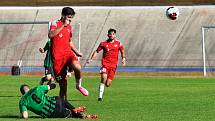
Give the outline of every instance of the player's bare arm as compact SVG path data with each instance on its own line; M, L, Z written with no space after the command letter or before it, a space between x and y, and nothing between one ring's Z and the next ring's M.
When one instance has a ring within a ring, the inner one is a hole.
M75 46L71 40L70 42L70 46L72 50L78 57L82 57L84 55L82 53L78 51L78 50Z
M121 54L122 60L122 65L125 66L126 64L126 56L124 47L123 46L119 49Z
M52 38L58 34L59 34L59 33L63 28L64 27L65 27L70 24L72 17L73 16L62 16L61 20L63 24L62 25L58 27L54 30L49 31L49 35L48 33L50 39L51 38Z
M63 23L62 25L58 27L54 30L50 30L48 35L50 39L51 38L52 38L58 34L59 34L59 32L63 29L64 25Z
M98 53L97 51L94 51L90 58L91 59L88 59L86 63L88 64L94 59L95 59Z

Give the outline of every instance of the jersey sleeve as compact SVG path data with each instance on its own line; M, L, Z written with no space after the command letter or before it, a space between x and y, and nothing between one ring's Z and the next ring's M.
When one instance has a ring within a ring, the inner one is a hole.
M119 42L119 49L121 50L125 49L124 48L121 42Z
M101 42L96 50L97 53L101 51L103 46L103 42L102 44Z
M27 108L24 103L23 100L20 100L19 105L19 109L21 114L23 111L27 111Z
M44 48L45 51L50 50L50 41L47 41L47 42Z
M50 31L55 30L57 27L57 22L55 21L56 22L52 22L50 27Z

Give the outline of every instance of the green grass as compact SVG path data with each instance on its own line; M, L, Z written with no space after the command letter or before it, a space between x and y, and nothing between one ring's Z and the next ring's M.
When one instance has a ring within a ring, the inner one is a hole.
M207 78L115 78L110 88L105 88L105 90L103 102L97 102L97 90L99 82L99 78L85 78L82 85L87 88L90 93L91 94L87 97L82 96L75 88L75 82L73 78L70 78L68 88L68 98L74 106L79 106L84 105L88 107L86 113L98 114L101 121L211 121L215 120L215 80ZM18 118L19 114L18 106L18 102L20 98L19 87L21 84L26 83L32 87L38 85L40 77L12 76L0 76L0 120L22 120ZM34 114L30 113L31 118L28 120L32 121L37 120L42 120ZM56 88L56 89L49 92L49 95L58 95L59 87ZM44 119L45 120L52 120L59 121L68 119ZM78 120L76 119L70 119L69 120Z

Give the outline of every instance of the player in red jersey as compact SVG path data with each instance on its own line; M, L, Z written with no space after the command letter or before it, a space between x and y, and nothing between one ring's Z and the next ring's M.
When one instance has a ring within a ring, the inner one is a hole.
M59 82L60 90L60 97L64 98L65 100L67 97L67 81L66 77L67 73L67 67L70 67L74 69L74 73L76 81L76 89L78 89L82 94L86 96L88 95L88 91L84 88L81 85L82 77L81 70L81 66L77 58L77 56L82 57L83 54L80 52L78 50L73 43L71 39L72 37L72 26L70 25L71 21L75 14L75 12L72 8L68 7L63 7L62 12L61 19L51 24L49 33L49 37L51 40L51 52L53 65L53 69L56 81Z
M104 92L104 86L108 87L110 86L112 81L114 78L114 77L118 62L118 57L119 51L121 54L123 67L124 66L126 65L126 59L125 50L120 41L116 39L116 30L114 29L109 29L108 32L108 39L100 43L100 44L96 50L93 53L90 59L86 61L88 62L86 63L90 63L97 55L101 50L103 50L102 65L100 72L101 74L101 82L99 86L99 92L98 101L102 101L102 97Z

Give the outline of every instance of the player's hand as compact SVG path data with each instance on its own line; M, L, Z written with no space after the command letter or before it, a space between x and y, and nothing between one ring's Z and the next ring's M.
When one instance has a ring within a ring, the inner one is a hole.
M125 66L126 64L126 59L124 57L122 60L122 65Z
M39 48L39 50L42 54L43 53L45 52L43 48Z
M63 25L66 26L70 24L71 22L71 18L69 18L66 16L65 15L62 19Z
M70 24L69 20L66 19L63 24L65 27L69 24Z

